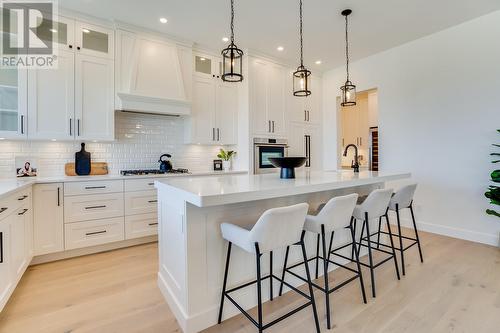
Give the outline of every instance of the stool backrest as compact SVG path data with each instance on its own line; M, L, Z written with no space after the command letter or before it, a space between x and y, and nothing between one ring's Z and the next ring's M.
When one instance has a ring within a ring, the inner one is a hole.
M264 212L250 232L250 238L253 243L257 242L261 253L267 252L278 248L282 248L300 241L303 228L309 205L305 203L295 205L270 209Z
M393 189L377 189L372 191L360 206L360 210L364 213L367 212L370 219L377 218L386 214L393 191Z
M351 194L332 198L327 202L314 219L321 224L325 225L325 230L327 233L333 230L343 228L349 225L352 215L358 199L358 193Z
M411 203L413 200L414 194L416 190L417 184L411 184L403 187L395 193L395 194L391 199L390 203L391 209L395 209L395 205L398 204L399 209L405 208L409 207Z

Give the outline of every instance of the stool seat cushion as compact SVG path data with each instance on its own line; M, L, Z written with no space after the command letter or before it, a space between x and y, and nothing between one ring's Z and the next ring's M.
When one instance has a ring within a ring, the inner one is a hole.
M377 218L377 220L380 216L384 216L387 210L393 191L392 189L378 189L371 192L362 204L358 204L354 209L353 215L356 219L361 220L365 220L365 213L368 213L369 220Z
M358 194L354 193L348 195L331 198L326 204L319 206L321 207L317 215L307 215L304 226L304 230L315 233L321 233L321 226L323 225L326 233L329 233L335 230L343 229L349 225L352 214L358 198Z
M397 210L396 209L396 205L398 205L398 208L401 209L408 208L412 202L413 200L414 194L416 190L417 184L411 184L403 187L396 192L392 197L389 204L389 209L393 211Z
M223 238L232 243L236 245L246 251L251 253L255 253L255 246L250 239L250 231L245 228L229 223L221 223L221 229Z

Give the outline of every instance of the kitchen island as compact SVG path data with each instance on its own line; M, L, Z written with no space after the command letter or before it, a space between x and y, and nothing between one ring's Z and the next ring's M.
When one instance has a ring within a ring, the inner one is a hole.
M169 179L156 181L155 185L158 191L159 231L159 265L158 282L160 289L185 333L196 332L216 324L222 284L225 255L227 246L221 235L220 223L229 222L250 228L264 211L271 208L290 205L302 202L309 202L311 214L319 205L332 197L352 193L367 194L374 189L384 187L386 182L410 177L410 173L388 173L363 171L356 175L351 171L298 172L296 179L280 179L278 174L250 175L230 175L222 177L205 177ZM228 277L228 287L255 279L254 256L234 247L232 254L230 273ZM246 310L257 305L256 293L243 290L239 293L235 293L235 297ZM275 251L273 271L279 274L284 258L284 252ZM231 304L224 307L224 320L239 313ZM308 254L312 255L315 248L315 241L310 235L306 240ZM300 253L290 251L289 263L298 262ZM265 302L269 294L265 283L262 292ZM269 267L268 256L263 256L263 268ZM303 282L292 278L289 282L297 286ZM336 241L341 241L348 235L341 235ZM268 274L265 268L263 274Z

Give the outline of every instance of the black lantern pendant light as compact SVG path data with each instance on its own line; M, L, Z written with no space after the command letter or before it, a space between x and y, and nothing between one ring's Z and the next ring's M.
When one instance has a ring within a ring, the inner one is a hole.
M348 29L348 16L352 13L352 9L344 9L341 13L345 18L345 25L346 47L346 70L347 76L345 84L340 88L342 93L341 98L342 98L341 103L342 106L352 106L356 105L356 86L351 83L349 76L349 52Z
M299 8L300 30L300 65L297 69L293 74L293 96L305 97L311 95L310 87L309 83L311 72L304 67L303 62L303 25L302 4L302 0L299 0Z
M242 69L242 63L243 51L237 47L234 43L234 0L231 0L231 42L228 47L222 50L223 62L223 69L222 80L228 82L239 82L243 80Z

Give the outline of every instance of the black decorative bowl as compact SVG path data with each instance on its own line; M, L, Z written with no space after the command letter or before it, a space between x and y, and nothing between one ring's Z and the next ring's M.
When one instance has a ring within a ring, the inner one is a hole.
M285 179L290 179L295 178L295 168L302 166L306 161L306 157L270 157L269 160L275 167L281 168L280 178Z

